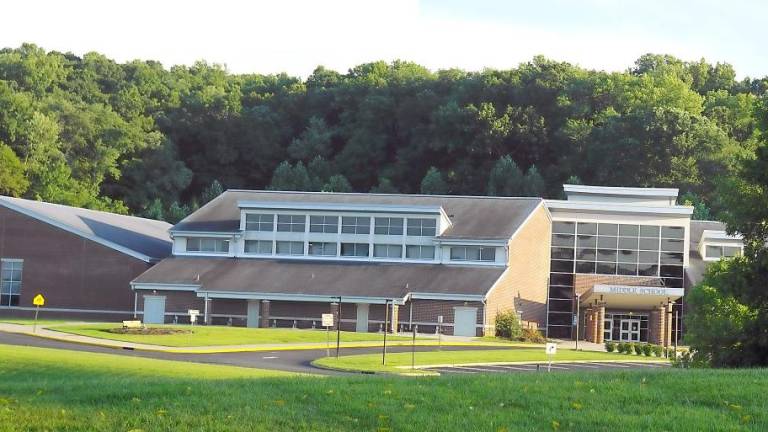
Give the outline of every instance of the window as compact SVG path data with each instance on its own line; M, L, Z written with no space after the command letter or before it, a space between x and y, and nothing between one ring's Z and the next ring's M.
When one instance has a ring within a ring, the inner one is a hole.
M374 244L374 257L385 258L402 258L402 245L382 244Z
M3 259L0 263L0 306L18 306L21 289L23 264L23 260L9 259Z
M464 246L458 247L451 247L450 259L454 261L482 261L491 262L495 261L495 247Z
M374 233L378 235L403 235L403 218L375 218L375 228Z
M685 230L684 227L665 227L667 226L661 228L661 237L663 238L684 239Z
M369 257L369 244L365 243L341 243L341 256L346 257Z
M407 235L412 236L436 236L436 219L413 219L409 218L407 221Z
M277 224L277 232L305 232L305 225L306 217L303 215L278 215Z
M733 246L721 246L707 245L705 249L705 258L712 259L718 259L722 257L733 257L737 256L741 254L741 248Z
M723 249L723 256L729 257L733 257L741 255L741 249L740 247L736 247L724 246Z
M337 244L334 242L310 242L309 245L309 254L316 256L336 256L337 252Z
M276 241L276 255L304 255L304 243L296 241Z
M557 221L553 223L553 232L563 234L575 234L575 222L561 222Z
M271 255L273 247L272 241L256 240L246 240L244 244L244 250L246 254L267 255Z
M229 253L229 240L217 238L199 237L191 237L187 239L186 252L201 252L224 253Z
M317 233L338 233L338 216L316 216L312 215L314 216L310 216L310 232Z
M270 232L274 231L274 214L246 214L246 231L263 231Z
M347 234L370 234L370 217L342 217L342 233Z
M435 258L435 246L413 245L406 245L406 257L412 259L426 259L431 260Z

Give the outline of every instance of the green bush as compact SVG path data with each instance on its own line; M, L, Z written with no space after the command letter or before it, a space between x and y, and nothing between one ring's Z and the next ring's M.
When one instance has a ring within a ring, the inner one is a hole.
M523 328L521 333L520 340L525 342L538 343L546 343L546 338L537 330L532 329L528 328Z
M653 353L656 357L662 357L664 353L664 350L662 346L658 345L652 345L652 349Z
M626 349L626 343L622 342L619 342L617 346L617 352L620 353L624 353Z
M638 355L642 355L643 351L643 344L639 344L639 343L633 345L634 354Z
M607 352L614 352L617 348L617 344L614 342L610 341L606 341L605 344L605 348Z
M627 343L625 354L633 354L634 352L634 347L635 347L634 343L628 342L630 343Z
M511 310L509 311L498 313L495 319L495 324L496 336L516 340L520 338L522 334L522 329L516 312Z
M643 344L642 347L642 352L644 356L649 357L652 355L652 346L649 344Z

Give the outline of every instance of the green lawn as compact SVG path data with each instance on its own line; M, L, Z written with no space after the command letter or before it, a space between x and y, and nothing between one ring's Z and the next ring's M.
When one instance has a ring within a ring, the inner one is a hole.
M768 370L654 370L583 373L535 373L413 378L364 376L318 378L306 376L266 377L263 372L216 366L192 365L86 353L63 353L52 350L0 346L0 429L6 431L172 431L181 430L236 431L492 431L670 430L683 431L720 430L768 430Z
M253 328L218 326L174 326L168 325L163 327L192 330L193 334L149 335L136 335L109 333L107 329L120 328L121 324L90 324L86 325L51 326L52 330L100 338L147 344L161 345L178 347L255 344L306 343L326 342L327 336L325 330L311 330L268 328ZM383 334L373 333L341 332L341 342L376 341L383 340ZM388 335L387 340L410 340L410 337L401 337ZM335 343L336 333L330 332L331 342Z
M544 362L548 360L543 348L509 348L507 349L419 352L415 352L415 365L422 365L483 363L486 362ZM382 366L382 354L370 354L336 357L327 357L316 360L312 362L318 366L344 370L376 372L410 372L410 369L403 370L397 366L409 366L413 363L411 353L394 353L386 355L386 366ZM601 352L568 350L560 349L552 359L555 361L594 360L665 360L659 358Z

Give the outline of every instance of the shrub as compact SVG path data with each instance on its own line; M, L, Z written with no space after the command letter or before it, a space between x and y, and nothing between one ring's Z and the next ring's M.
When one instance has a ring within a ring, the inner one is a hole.
M642 347L642 352L644 356L649 357L652 355L652 346L649 344L643 344Z
M525 342L538 343L544 343L548 340L537 330L532 329L528 328L523 328L521 333L520 340Z
M607 352L614 352L617 348L617 344L611 341L606 341L605 344L605 348Z
M628 344L627 342L625 354L633 354L634 352L634 344L630 342Z
M652 345L652 350L653 354L657 357L662 357L664 352L664 350L662 346L658 345Z
M497 336L509 339L519 339L522 334L522 329L516 312L511 310L509 311L498 313L495 319L495 328Z
M639 344L639 343L633 345L634 353L637 355L642 355L643 353L643 344Z
M620 353L624 353L626 349L626 343L622 342L619 342L617 346L617 352Z

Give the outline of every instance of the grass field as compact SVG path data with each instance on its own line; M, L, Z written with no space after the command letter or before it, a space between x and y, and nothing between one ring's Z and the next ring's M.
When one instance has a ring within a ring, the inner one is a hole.
M660 430L692 431L709 430L768 430L768 370L677 370L585 373L517 374L423 378L363 376L318 378L305 376L263 376L263 372L244 372L237 368L197 366L87 353L65 355L52 350L0 346L0 429L7 431L165 431L188 430L223 431L433 431Z
M510 348L506 349L453 351L415 352L415 365L458 364L493 362L547 362L547 357L542 348ZM412 362L411 353L392 353L386 355L386 366L382 366L382 354L370 354L336 357L326 357L312 362L318 366L351 371L386 372L410 372L410 369L403 370L397 366L411 366ZM567 350L560 349L552 359L559 361L592 360L665 360L660 358L600 352Z
M100 338L138 343L171 346L177 347L258 344L307 343L326 342L326 332L322 330L311 330L268 328L253 328L218 326L163 326L169 328L177 328L187 330L192 330L192 334L148 335L142 335L120 334L108 332L111 328L119 328L121 324L88 324L81 325L53 326L52 330ZM378 341L383 339L383 334L373 333L341 332L341 342ZM388 335L387 340L410 340L410 337L401 337ZM335 342L336 334L331 332L331 341Z

